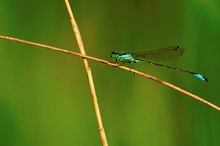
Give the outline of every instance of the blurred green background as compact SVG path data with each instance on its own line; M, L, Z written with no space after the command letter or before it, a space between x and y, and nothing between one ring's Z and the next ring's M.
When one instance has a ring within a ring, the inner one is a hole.
M187 74L146 64L134 64L135 69L142 71L169 82L195 94L215 104L220 106L220 80L218 76L220 72L219 60L220 48L220 1L214 0L170 0L166 1L160 0L151 1L141 0L96 0L92 1L86 0L71 0L70 3L81 32L87 54L93 56L111 61L109 55L111 51L124 51L135 52L176 45L182 45L186 51L184 55L174 61L160 62L160 63L200 73L208 78L209 82L205 83ZM81 58L14 42L4 40L0 40L0 146L96 146L101 145L99 133L86 73ZM215 146L220 145L220 113L213 109L181 93L148 79L138 76L133 77L132 73L89 60L92 71L104 125L109 145L114 146L195 146ZM0 0L0 34L42 43L78 52L78 47L69 20L65 5L63 0L18 0Z

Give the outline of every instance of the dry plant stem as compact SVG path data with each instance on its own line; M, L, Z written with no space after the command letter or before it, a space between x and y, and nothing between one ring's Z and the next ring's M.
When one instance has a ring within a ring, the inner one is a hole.
M92 76L92 73L87 60L84 57L83 59L85 67L88 77L90 88L92 96L94 106L95 110L96 116L98 123L100 135L102 141L102 145L104 146L108 146L106 135L104 129L102 122L100 110L98 104L97 96L96 95L95 88ZM70 19L74 33L75 33L76 38L81 54L86 55L82 39L80 33L79 29L75 20L69 3L68 0L64 0L67 8L68 14L69 12Z
M69 54L80 57L88 59L99 62L105 64L122 69L127 71L132 72L141 76L148 78L164 85L174 89L195 99L219 111L220 111L220 107L217 106L189 92L178 87L174 85L159 79L157 79L157 78L142 72L140 72L136 70L128 68L129 67L121 66L121 65L97 58L85 55L71 51L66 50L59 48L54 47L42 44L32 42L15 38L0 35L1 40L2 39L9 40L22 43L31 45L47 49L64 53Z

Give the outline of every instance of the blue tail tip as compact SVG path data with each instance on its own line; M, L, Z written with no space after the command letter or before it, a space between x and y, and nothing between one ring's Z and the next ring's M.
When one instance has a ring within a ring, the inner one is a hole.
M208 82L208 79L200 74L196 73L192 73L192 75L198 78L203 81Z

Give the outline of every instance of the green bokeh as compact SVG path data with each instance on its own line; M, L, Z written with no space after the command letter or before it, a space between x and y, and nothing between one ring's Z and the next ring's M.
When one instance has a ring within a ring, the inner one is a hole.
M189 91L215 104L220 106L220 93L219 86L220 80L218 76L220 72L219 62L220 46L220 3L216 0L179 0L157 1L130 0L126 1L120 0L79 0L70 2L82 36L87 54L110 61L109 55L111 51L125 51L134 52L175 45L180 45L184 47L187 53L174 61L160 63L202 73L209 79L209 83L205 83L189 75L150 65L134 64L135 69L148 73ZM93 146L101 145L100 137L87 78L81 58L5 40L0 40L0 146L84 146L88 145ZM162 146L215 146L220 145L219 137L220 133L220 116L219 112L189 97L155 82L137 75L133 79L133 74L119 69L95 62L89 61L92 71L100 108L109 145L120 146ZM64 1L52 0L45 1L41 0L36 1L21 0L17 1L1 0L0 5L0 34L37 42L79 52L66 9Z

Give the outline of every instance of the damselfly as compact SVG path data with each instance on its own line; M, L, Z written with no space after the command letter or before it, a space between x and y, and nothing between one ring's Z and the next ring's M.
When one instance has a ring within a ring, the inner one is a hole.
M163 48L147 51L145 52L131 53L126 52L120 53L112 52L110 55L110 57L115 59L116 61L118 60L122 62L123 63L136 63L143 62L159 66L167 68L176 70L177 71L184 72L190 74L195 77L199 78L200 80L208 82L208 79L202 75L201 74L185 70L160 64L154 62L148 61L146 60L161 60L159 61L165 60L169 60L174 59L180 56L186 51L183 50L185 49L180 46L173 46L169 47Z

